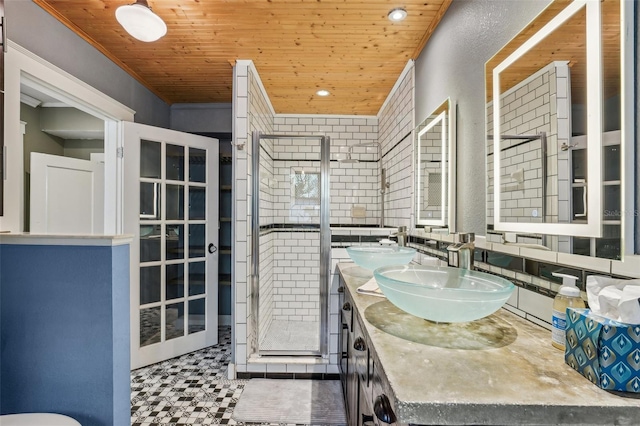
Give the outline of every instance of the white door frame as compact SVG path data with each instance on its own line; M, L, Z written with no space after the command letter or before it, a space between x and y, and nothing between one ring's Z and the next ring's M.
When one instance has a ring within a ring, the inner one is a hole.
M123 201L122 197L123 179L122 160L117 157L118 148L122 146L121 121L133 121L135 111L120 103L38 56L9 40L5 61L5 118L4 137L6 153L6 162L4 194L4 215L0 217L0 231L22 232L24 228L24 170L22 137L20 119L20 83L25 83L74 107L105 121L105 137L104 141L105 159L104 235L122 234Z

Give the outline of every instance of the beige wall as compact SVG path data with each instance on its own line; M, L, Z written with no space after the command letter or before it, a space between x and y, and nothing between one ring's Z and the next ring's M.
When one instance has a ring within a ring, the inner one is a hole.
M64 155L64 140L55 136L50 135L41 131L40 114L41 108L33 108L25 104L21 104L21 120L26 122L26 132L24 136L24 167L25 173L30 173L30 156L31 152L37 152L55 155Z

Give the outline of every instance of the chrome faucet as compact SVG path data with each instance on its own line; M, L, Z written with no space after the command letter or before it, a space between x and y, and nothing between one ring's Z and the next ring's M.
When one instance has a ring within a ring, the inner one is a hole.
M448 254L448 266L457 267L464 269L473 269L475 244L474 246L475 234L473 233L459 233L459 242L448 246L447 248Z
M398 238L397 239L398 246L406 246L407 238L407 227L405 226L399 226L396 232L393 233L389 235L389 238L394 237Z

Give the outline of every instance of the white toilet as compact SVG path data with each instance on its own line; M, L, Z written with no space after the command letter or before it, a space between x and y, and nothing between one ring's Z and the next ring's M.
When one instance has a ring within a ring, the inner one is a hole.
M60 414L38 413L25 413L23 414L18 414L4 415L0 416L0 425L5 426L81 426L81 424L72 418Z

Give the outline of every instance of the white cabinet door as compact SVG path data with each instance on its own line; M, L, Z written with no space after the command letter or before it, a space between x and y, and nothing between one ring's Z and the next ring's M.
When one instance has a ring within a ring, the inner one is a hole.
M158 362L209 346L217 344L218 308L218 189L219 183L218 140L129 122L125 122L123 127L124 135L124 231L135 236L131 245L131 365L132 369Z
M34 234L102 234L104 225L104 163L39 153L31 153L30 186L30 232Z

